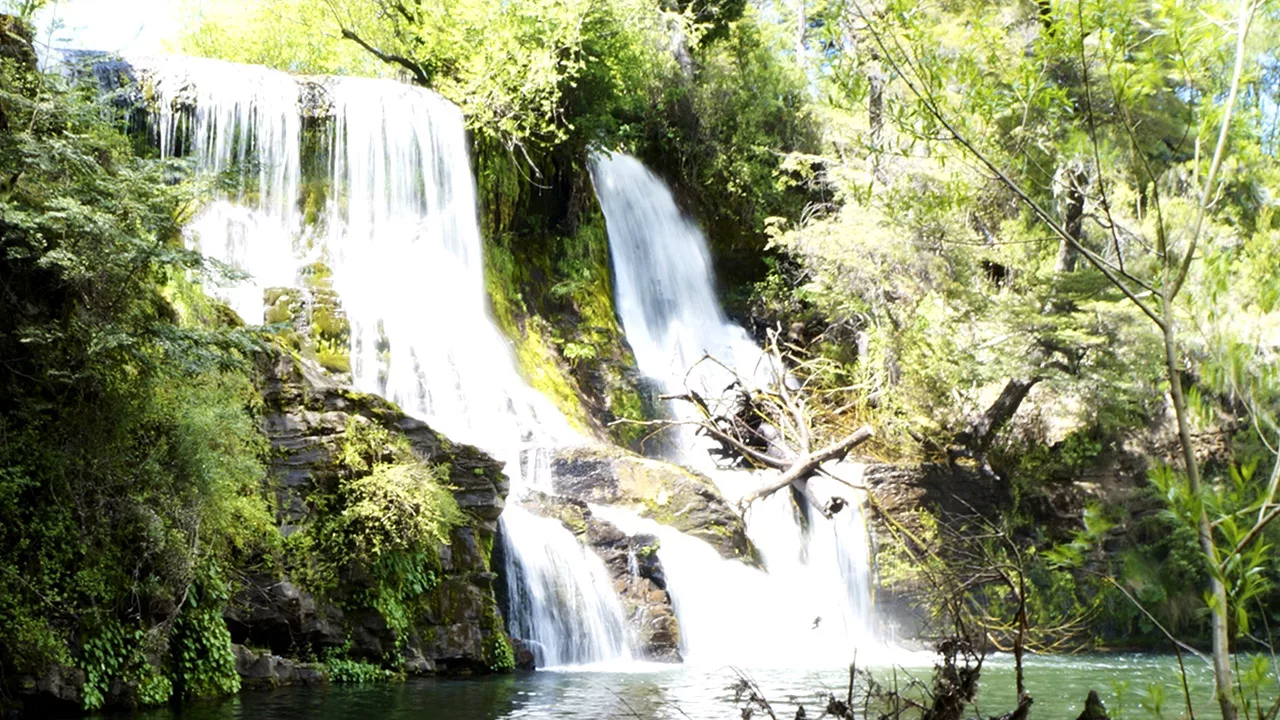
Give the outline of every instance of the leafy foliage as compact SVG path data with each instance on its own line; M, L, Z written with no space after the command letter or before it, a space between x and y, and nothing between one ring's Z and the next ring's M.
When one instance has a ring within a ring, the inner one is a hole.
M51 663L87 664L86 707L95 707L113 679L135 679L140 702L162 702L169 697L169 680L140 655L140 628L172 619L181 628L198 569L218 560L247 561L270 543L275 528L261 491L263 441L254 418L257 396L246 375L245 358L257 341L244 329L228 326L191 280L210 272L202 257L184 248L179 228L194 207L188 186L170 166L136 158L112 107L88 91L5 60L0 67L0 167L6 168L0 194L0 379L7 391L0 409L0 589L0 667L5 675L42 672ZM200 685L201 691L226 691L231 684ZM211 650L228 639L205 634ZM85 638L82 656L75 660L76 637Z
M451 543L453 531L468 520L445 483L445 469L420 462L401 439L396 439L383 427L363 417L353 416L345 430L339 457L342 473L336 487L307 498L313 509L312 521L286 541L286 568L309 589L353 609L371 608L379 612L395 635L397 643L403 644L416 618L424 612L432 590L439 586L440 566L437 548ZM359 667L343 665L341 672L351 671L351 682L365 681ZM329 660L335 662L344 658L340 653ZM387 658L394 665L400 658Z
M212 697L236 693L240 688L240 678L236 671L236 660L231 648L231 637L222 615L223 607L229 598L226 587L215 567L203 568L202 576L187 595L187 602L175 620L170 641L173 656L174 674L183 695L189 698Z

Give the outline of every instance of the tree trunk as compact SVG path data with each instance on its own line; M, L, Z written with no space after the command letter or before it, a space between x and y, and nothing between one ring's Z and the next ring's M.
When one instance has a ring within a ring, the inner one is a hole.
M1228 623L1228 602L1226 588L1217 570L1218 558L1211 524L1205 509L1201 507L1198 523L1198 536L1202 552L1210 568L1211 593L1210 610L1215 692L1224 720L1236 720L1237 714L1232 694L1232 677ZM1192 440L1186 402L1181 383L1182 378L1179 366L1172 303L1166 293L1163 305L1165 358L1170 390L1190 492L1194 498L1201 498L1202 487L1198 464Z
M1079 244L1083 244L1083 220L1085 199L1082 187L1087 180L1086 174L1079 168L1068 166L1059 170L1057 181L1061 189L1059 212L1063 219L1064 230ZM1059 244L1059 250L1055 267L1056 273L1070 273L1075 271L1078 260L1078 252L1072 244L1063 238Z
M772 481L746 495L739 503L743 510L756 500L767 497L784 488L808 477L824 462L844 456L853 448L875 436L870 427L862 427L840 442L823 449L798 458L788 468ZM805 492L804 487L797 487L801 492ZM818 506L819 511L823 511L822 507Z
M957 437L958 443L978 453L985 453L989 448L996 434L1015 414L1031 389L1044 378L1012 378L1008 381L998 397L986 411L971 423L968 429Z
M876 181L883 183L887 182L887 175L884 170L882 159L883 154L881 145L883 137L884 116L883 95L885 80L877 57L873 55L873 59L868 75L869 90L868 95L868 115L870 139L872 147L872 165L873 175Z

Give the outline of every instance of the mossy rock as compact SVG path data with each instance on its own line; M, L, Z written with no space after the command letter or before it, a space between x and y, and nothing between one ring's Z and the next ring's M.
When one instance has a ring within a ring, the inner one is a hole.
M648 458L609 445L588 445L559 451L551 463L553 487L557 494L585 502L629 507L640 514L711 544L722 556L756 566L760 564L759 553L746 534L745 524L722 496L709 478L676 465Z

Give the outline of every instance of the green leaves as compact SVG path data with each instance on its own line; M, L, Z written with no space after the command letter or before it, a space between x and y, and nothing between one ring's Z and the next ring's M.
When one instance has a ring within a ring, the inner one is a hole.
M166 638L142 634L142 616L161 624L171 617L151 617L157 607L213 614L178 624L206 638L222 621L212 596L191 597L188 590L198 569L214 559L243 562L270 543L275 526L260 489L264 443L253 415L256 396L245 372L256 341L247 330L228 327L216 305L191 283L206 270L202 257L184 247L179 222L188 215L191 193L168 164L135 157L115 106L57 76L37 78L7 62L0 62L0 111L10 131L0 132L0 163L7 183L0 202L0 380L7 392L0 412L0 485L5 497L0 509L0 668L3 674L42 672L50 662L67 663L81 642L87 676L86 708L101 705L112 680L126 680L141 704L166 702L172 692L171 668L162 662ZM227 690L224 676L204 684L210 692ZM215 651L226 637L207 642Z

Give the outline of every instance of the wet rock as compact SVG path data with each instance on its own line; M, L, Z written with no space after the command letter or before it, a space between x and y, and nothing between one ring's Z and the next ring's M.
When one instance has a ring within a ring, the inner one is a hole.
M512 638L512 645L515 658L515 665L517 669L524 670L531 670L535 669L535 656L533 652L525 642L516 638Z
M627 507L642 515L708 542L724 557L759 566L759 553L747 537L743 521L724 499L709 478L675 465L646 458L612 446L591 445L559 450L551 462L552 482L555 494L585 502Z
M326 505L314 501L338 490L344 473L340 459L349 426L372 423L382 426L424 463L449 468L445 482L470 521L452 531L449 544L435 548L440 562L438 582L413 604L429 609L414 616L405 638L399 638L380 613L364 604L363 593L375 585L370 569L353 563L341 569L340 597L317 598L285 577L267 575L251 577L224 613L235 641L266 648L279 655L313 653L348 645L350 656L378 663L398 650L404 654L407 671L418 673L442 671L488 671L483 652L488 636L501 631L501 621L494 623L495 594L489 556L509 486L500 463L475 447L453 442L382 398L355 391L339 382L316 363L293 353L277 351L260 359L258 384L264 400L263 429L272 447L268 485L277 498L277 520L288 535L305 530Z
M311 663L303 663L267 652L258 652L241 645L233 645L232 649L236 660L236 669L241 678L242 686L251 689L274 688L288 686L311 686L327 684L328 678L322 665Z
M86 681L85 673L78 668L62 665L54 665L39 677L29 676L22 679L18 685L24 708L34 716L38 716L43 712L53 712L71 710L79 710L82 706L84 685Z
M612 524L594 516L585 501L533 492L525 500L525 507L535 514L556 519L602 559L636 638L637 648L644 659L662 662L680 662L679 646L680 638L678 623L657 552L658 540L653 535L639 534L630 537Z
M1076 720L1110 720L1107 711L1096 691L1091 689L1087 697L1084 709Z

